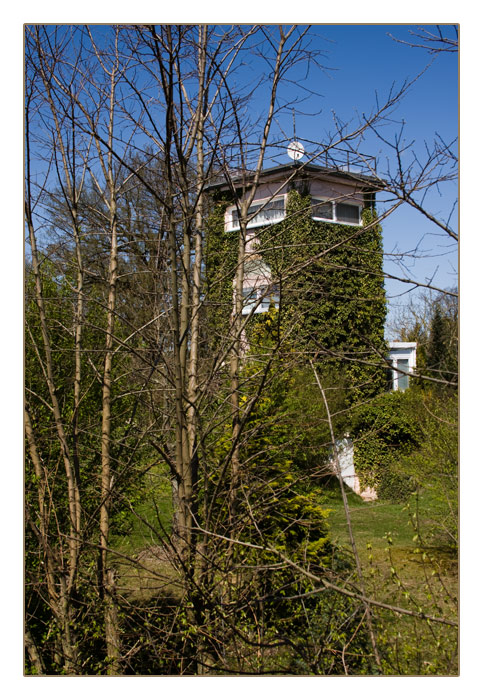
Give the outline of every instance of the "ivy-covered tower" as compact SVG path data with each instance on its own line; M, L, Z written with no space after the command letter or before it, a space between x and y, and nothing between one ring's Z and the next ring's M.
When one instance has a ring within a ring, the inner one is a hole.
M263 170L245 218L246 228L243 297L243 315L262 320L258 315L276 307L285 333L291 340L293 352L316 358L318 365L345 385L351 403L384 390L385 374L380 361L385 356L384 327L386 307L382 270L383 255L381 229L377 222L375 206L376 194L385 184L378 178L345 168L293 163ZM252 183L249 173L244 173L227 180L220 180L206 188L212 200L207 226L207 293L223 324L233 297L233 277L229 274L237 265L238 241L243 222L240 217Z

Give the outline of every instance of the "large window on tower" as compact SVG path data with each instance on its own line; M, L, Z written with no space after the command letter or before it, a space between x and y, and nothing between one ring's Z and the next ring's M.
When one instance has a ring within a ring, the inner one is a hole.
M247 217L247 228L253 228L265 225L269 225L282 220L285 216L285 199L283 196L272 199L260 200L255 202L248 208ZM232 230L237 230L240 228L239 213L237 207L236 206L229 208L228 215L228 227Z
M361 207L356 204L345 202L337 202L330 200L324 200L313 198L311 200L311 211L313 220L329 221L353 225L361 225Z
M353 202L328 200L311 198L311 215L314 220L342 223L348 225L361 225L361 206ZM285 195L271 199L256 200L248 209L247 216L247 228L255 228L276 223L284 219L286 212ZM235 205L227 209L226 224L226 230L239 230L240 226L239 211Z
M326 201L315 199L311 199L311 206L312 218L318 220L334 220L334 206L332 201Z
M360 223L360 207L356 205L352 204L344 203L336 203L336 218L338 222L359 225Z

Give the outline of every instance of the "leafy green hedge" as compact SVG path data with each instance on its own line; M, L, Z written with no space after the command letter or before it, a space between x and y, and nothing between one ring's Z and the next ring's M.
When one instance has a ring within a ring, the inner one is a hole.
M450 547L456 547L458 536L458 396L456 392L421 388L414 385L405 392L394 392L383 394L352 411L352 433L354 440L354 467L364 486L374 486L380 498L399 502L404 501L413 490L424 489L432 501L432 511L426 529L426 534L433 542L439 541Z
M413 485L410 475L397 470L395 463L403 456L408 455L420 446L422 439L421 429L414 414L415 398L412 389L405 392L393 392L382 394L368 403L362 405L353 411L352 420L352 434L354 441L354 466L363 486L375 487L380 497L390 500L403 500L409 493Z

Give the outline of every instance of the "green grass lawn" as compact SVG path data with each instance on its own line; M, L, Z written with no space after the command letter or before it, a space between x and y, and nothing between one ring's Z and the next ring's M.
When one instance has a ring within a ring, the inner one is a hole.
M170 533L172 517L171 487L167 471L161 467L143 478L144 498L133 507L133 511L125 528L125 534L119 534L113 538L112 549L117 552L112 557L119 575L118 588L127 597L139 600L148 599L162 592L168 595L176 595L178 575L171 563L165 545L166 535Z
M422 611L438 619L457 620L458 578L457 553L437 538L434 524L441 509L441 502L430 490L422 490L417 496L412 494L407 504L378 501L367 503L351 492L347 493L352 528L363 571L366 594L374 600L414 611ZM377 609L376 616L380 644L384 651L388 673L406 675L457 675L457 628L402 615L396 615ZM332 540L350 551L350 543L346 518L338 483L334 480L326 485L324 492L324 503L331 511L329 520Z
M409 546L413 545L414 530L409 519L408 511L403 505L378 501L370 502L365 502L350 491L348 498L352 527L357 545L365 549L367 543L371 543L375 549L387 546L386 534L391 532L393 541L397 541L399 546ZM328 495L327 504L331 508L330 521L331 530L335 541L344 544L349 544L349 539L346 516L340 493L335 492Z
M381 501L365 502L353 492L347 491L351 525L359 556L365 568L370 570L377 566L384 575L394 567L407 584L417 590L420 585L425 585L428 566L446 578L453 592L457 589L457 553L440 539L434 525L441 504L428 489L419 493L411 495L407 503L396 503ZM338 484L335 480L327 484L324 501L330 510L329 523L332 541L350 550L350 542L346 516Z
M410 496L406 502L396 503L380 500L365 502L350 490L346 489L352 526L357 545L364 548L369 542L374 549L385 548L388 543L387 538L389 534L393 544L399 547L415 547L416 524L422 540L428 549L439 549L448 556L447 548L436 536L434 527L441 504L430 490L424 490ZM335 479L327 482L324 488L324 503L330 510L330 525L333 539L342 545L349 544L349 539L346 516L338 483Z
M434 536L434 523L441 508L441 501L429 490L423 490L416 496L412 494L407 504L382 501L365 502L352 492L347 492L352 527L363 570L366 595L374 600L414 611L420 611L439 619L457 620L458 574L457 554ZM114 549L131 560L116 557L119 591L132 600L151 600L160 596L174 600L178 599L182 591L180 576L163 543L171 524L171 486L166 472L151 475L147 483L147 495L136 508L127 533L116 538ZM384 672L391 675L457 675L457 628L389 612L375 607L375 622L385 664ZM351 551L345 512L337 480L329 480L324 486L321 504L330 511L329 520L330 534L334 543Z
M153 468L148 475L143 476L143 482L140 488L144 494L142 500L133 506L133 510L126 528L126 534L117 536L114 541L115 549L125 554L134 554L146 548L158 545L165 539L165 532L169 533L171 529L172 508L171 501L171 486L166 468L161 465L157 468Z

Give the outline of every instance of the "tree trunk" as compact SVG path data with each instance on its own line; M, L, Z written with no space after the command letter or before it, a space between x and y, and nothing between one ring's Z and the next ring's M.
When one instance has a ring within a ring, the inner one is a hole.
M33 667L38 675L45 675L45 666L41 655L28 629L26 627L24 635L25 646L30 660Z

